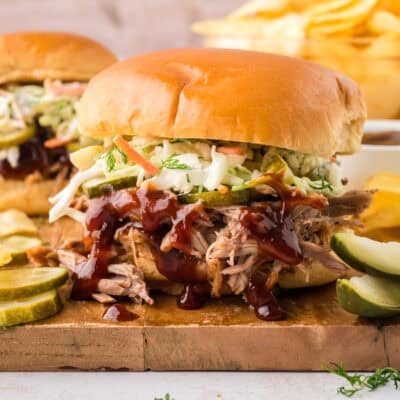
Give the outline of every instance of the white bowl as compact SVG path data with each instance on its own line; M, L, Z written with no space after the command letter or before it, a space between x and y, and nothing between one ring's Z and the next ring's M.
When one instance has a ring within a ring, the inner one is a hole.
M382 172L390 172L400 174L400 146L389 146L367 145L363 145L360 152L347 156L340 156L339 159L341 166L342 176L348 178L348 183L346 186L346 190L357 189L363 188L365 181L372 175Z
M348 183L345 190L358 189L362 188L366 180L373 175L382 172L390 172L400 174L400 146L388 145L362 145L360 151L352 155L338 157L341 164L342 176L348 178ZM365 134L381 131L400 130L400 121L367 121L365 128Z

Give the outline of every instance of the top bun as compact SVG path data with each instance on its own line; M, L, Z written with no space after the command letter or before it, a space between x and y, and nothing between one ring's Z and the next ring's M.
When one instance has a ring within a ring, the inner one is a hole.
M351 153L357 150L361 140L363 123L366 116L365 102L358 86L346 76L310 62L278 55L237 50L209 49L173 49L141 55L115 64L92 79L82 99L78 116L81 132L85 135L97 138L106 138L115 134L170 138L212 139L269 145L327 157L337 153Z
M57 32L19 32L0 35L0 84L15 81L42 81L47 78L64 80L87 81L94 75L117 61L116 57L108 50L98 43L88 38L73 34Z

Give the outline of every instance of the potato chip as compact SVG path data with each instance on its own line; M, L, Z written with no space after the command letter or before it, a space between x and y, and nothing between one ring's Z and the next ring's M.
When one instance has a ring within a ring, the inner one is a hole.
M382 242L400 242L400 227L396 227L394 228L386 228L370 229L366 229L360 232L361 235L369 238L375 240Z
M12 256L9 251L5 249L0 246L0 267L9 264L12 260Z
M193 24L192 28L195 32L210 35L233 36L249 36L266 38L270 39L286 37L297 38L305 38L305 27L308 21L305 17L297 14L290 14L283 17L267 20L264 19L250 18L239 20L216 20L204 21Z
M240 19L248 17L264 17L268 18L275 17L282 15L290 11L290 0L254 0L245 4L241 7L229 15L228 14L228 18L233 19Z
M376 11L369 20L367 24L366 29L373 34L383 34L389 32L393 32L400 33L400 18L390 12L386 11Z
M354 28L367 19L379 0L336 0L329 2L325 2L309 9L306 14L310 17L310 23L309 27L310 31L316 31L321 34L326 35L348 31Z
M374 193L372 202L369 208L362 213L361 218L367 229L370 230L382 228L400 227L400 175L392 173L380 173L373 176L366 181L365 188L369 190L378 190L378 192Z
M26 214L21 211L12 209L6 211L0 212L0 237L6 237L15 234L26 234L28 235L37 233L37 228L33 222Z
M379 2L380 7L397 15L400 16L400 1L398 0L380 0L380 4Z
M366 190L378 190L398 194L400 194L400 174L382 172L371 177L366 181L364 186Z

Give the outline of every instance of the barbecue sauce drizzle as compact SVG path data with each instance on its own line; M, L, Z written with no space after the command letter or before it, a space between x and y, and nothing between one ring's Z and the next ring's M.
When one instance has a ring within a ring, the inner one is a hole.
M111 255L111 247L116 230L131 220L128 216L135 218L141 222L160 273L171 281L183 283L185 288L177 300L178 306L185 309L193 309L201 307L211 291L206 277L198 276L196 266L199 260L190 254L192 225L197 219L208 221L208 217L201 204L197 203L190 206L181 207L175 195L168 191L155 190L151 185L146 185L136 190L117 191L92 200L86 216L86 224L91 251L87 260L77 266L74 276L73 299L87 299L96 292L99 280L110 277L107 269ZM267 259L277 259L289 265L296 265L303 259L290 212L296 205L303 204L320 209L326 207L326 199L321 196L309 197L298 191L286 188L280 176L274 176L270 184L278 193L280 201L278 206L252 207L244 207L239 221L256 238L260 250ZM261 281L255 277L251 277L245 296L248 303L254 307L257 317L266 320L275 320L284 318L285 314L279 306L271 290L266 288L265 279ZM161 243L167 232L169 236L169 249L161 251Z
M0 175L6 179L23 179L28 175L38 170L43 176L51 175L51 166L57 163L59 163L64 166L68 166L70 171L72 168L68 154L64 146L50 149L44 147L44 142L54 136L49 128L44 128L36 125L36 135L24 143L19 145L19 152L20 152L16 168L11 166L7 159L0 160Z
M103 319L109 321L119 321L117 322L126 321L131 321L136 319L140 317L136 314L128 310L124 304L114 304L109 307L103 315Z

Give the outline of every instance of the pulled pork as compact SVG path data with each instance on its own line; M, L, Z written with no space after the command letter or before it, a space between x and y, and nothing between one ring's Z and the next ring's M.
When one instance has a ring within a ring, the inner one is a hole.
M198 265L205 265L206 275L211 286L211 295L218 298L225 290L238 294L244 293L248 287L252 276L256 271L264 274L266 278L266 287L270 289L278 282L280 271L294 268L260 250L260 243L248 226L243 224L241 218L246 207L239 206L204 208L201 203L181 205L170 225L163 224L160 246L161 253L179 249L174 242L178 225L185 222L183 217L195 212L197 217L190 220L190 245L185 244L184 253L198 260ZM116 296L126 296L137 302L154 303L148 293L144 279L157 281L165 278L158 271L148 238L145 234L137 210L125 214L124 224L115 231L112 246L109 251L108 278L98 280L97 291L91 297L103 303L114 302ZM299 203L290 210L290 225L282 225L284 229L293 229L290 233L295 235L299 252L302 252L303 261L296 266L306 270L313 260L317 260L327 268L337 271L343 271L346 267L329 249L329 238L337 229L352 228L358 224L353 218L368 206L371 199L371 192L354 191L337 198L330 198L325 209L316 208ZM29 259L36 264L49 265L56 259L74 274L78 266L87 261L90 253L90 244L86 250L85 245L74 243L58 249L34 250L29 252ZM80 198L76 203L77 207L86 210L88 206L86 199ZM274 222L271 218L263 229L276 229Z

